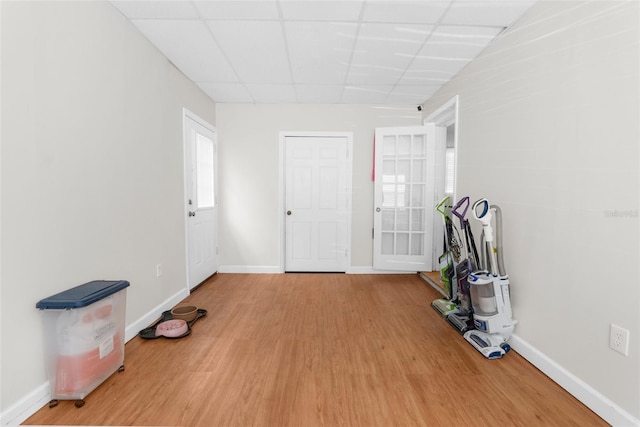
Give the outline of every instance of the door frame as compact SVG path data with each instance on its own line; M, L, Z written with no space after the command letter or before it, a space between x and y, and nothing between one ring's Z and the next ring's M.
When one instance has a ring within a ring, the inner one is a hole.
M435 135L436 155L440 162L436 162L436 177L442 181L436 181L436 199L440 200L444 197L445 177L446 172L445 169L444 159L446 147L446 128L453 124L454 126L454 185L452 199L456 200L458 176L458 150L459 146L458 142L459 104L459 95L455 95L423 120L424 125L431 124L435 125L436 129ZM434 237L433 242L433 266L437 266L439 254L443 252L443 242L439 239ZM433 236L438 236L442 234L443 225L441 224L442 220L439 216L434 215L433 226Z
M347 234L347 259L346 272L349 272L351 268L352 252L352 243L351 239L352 231L352 213L353 209L352 205L353 195L353 132L323 132L301 131L281 131L279 135L279 196L278 209L280 245L280 249L279 272L284 274L286 266L286 220L285 216L286 206L286 191L285 187L286 175L286 153L285 144L286 138L291 137L346 138L348 157L347 165L345 171L347 178Z
M186 166L186 160L187 154L186 147L187 141L185 136L186 124L187 119L192 120L213 133L217 138L217 131L215 127L204 119L186 108L183 108L182 121L182 129L183 141L182 145L183 153L183 193L181 203L181 209L184 215L185 210L185 202L187 199L188 190L187 188L189 180L188 173ZM184 216L185 272L185 286L189 295L192 290L189 278L190 273L189 268L189 228L187 215ZM214 197L216 208L218 203L217 190L218 192L217 165L217 154L214 150L214 171L215 176L214 181ZM217 234L218 236L217 221L216 219L215 230L216 240L215 244L216 256L217 256L218 247ZM217 150L217 139L214 143L215 150ZM216 266L217 271L220 266Z

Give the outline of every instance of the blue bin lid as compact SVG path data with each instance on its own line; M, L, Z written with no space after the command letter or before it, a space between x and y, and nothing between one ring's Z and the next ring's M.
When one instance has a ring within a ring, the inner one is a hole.
M98 280L86 283L67 290L44 299L35 304L37 309L71 309L84 307L115 293L129 286L130 282L121 280L115 281Z

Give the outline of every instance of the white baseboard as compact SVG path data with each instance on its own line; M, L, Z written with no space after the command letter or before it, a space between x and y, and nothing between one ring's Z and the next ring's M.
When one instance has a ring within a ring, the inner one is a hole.
M159 318L162 312L170 309L187 297L189 293L186 288L185 288L172 296L154 308L138 319L126 326L125 331L125 342L127 342L136 336L139 331L147 327Z
M220 266L218 270L221 273L233 273L256 274L280 274L284 272L280 266L257 266L235 265L226 265L224 266ZM416 274L416 272L397 271L387 270L379 270L375 269L371 266L351 266L346 269L345 273L348 274Z
M283 272L279 266L256 266L234 265L227 265L225 266L220 266L218 270L221 273L233 273L256 274L279 274Z
M346 273L349 274L413 274L417 274L417 272L398 271L388 270L383 270L375 269L371 266L352 266L347 269Z
M48 381L35 389L19 401L0 414L0 425L5 426L15 426L19 425L32 415L51 400L51 396L49 383Z
M512 348L555 382L580 401L608 423L616 427L623 427L640 426L640 421L607 398L603 395L554 361L524 340L516 335L512 335L509 342Z
M0 425L5 426L10 426L19 425L36 412L51 400L51 395L49 381L38 387L15 404L0 414ZM125 327L125 342L129 341L137 335L139 331L147 327L160 317L161 313L172 308L189 295L189 292L185 289L178 292L150 311L135 321Z

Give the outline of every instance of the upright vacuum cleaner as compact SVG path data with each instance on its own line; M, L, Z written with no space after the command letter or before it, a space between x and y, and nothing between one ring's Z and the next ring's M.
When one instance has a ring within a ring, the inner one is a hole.
M513 333L514 327L517 322L513 320L510 301L509 279L504 269L502 249L502 228L501 209L495 205L490 205L486 199L479 199L473 206L474 217L482 223L484 237L486 244L490 266L488 271L478 271L471 274L468 280L473 310L473 315L475 330L471 330L464 333L464 338L488 359L500 358L511 349L507 341ZM496 219L496 248L493 247L493 229L491 225L491 220L494 215Z
M433 301L431 305L441 316L445 317L459 311L456 303L457 295L455 271L456 260L459 260L460 252L459 245L455 236L455 227L450 216L451 208L448 204L450 197L446 196L436 205L435 210L442 215L444 227L444 244L443 253L439 258L440 279L444 287L446 298L437 299Z
M457 265L455 269L455 275L457 294L458 312L449 314L446 319L455 329L462 334L474 328L473 311L468 281L469 275L473 272L479 270L479 259L473 236L469 222L466 218L466 214L470 206L470 201L469 197L463 197L452 209L452 214L459 218L460 224L460 228L464 241L462 245L464 252L462 259Z

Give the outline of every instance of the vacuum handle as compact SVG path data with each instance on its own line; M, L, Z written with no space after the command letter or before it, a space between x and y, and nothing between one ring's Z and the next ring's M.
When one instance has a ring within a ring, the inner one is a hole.
M470 200L468 196L467 196L463 198L452 208L452 213L458 217L461 223L461 226L463 226L467 211L468 211L470 203ZM459 211L462 210L462 212Z
M474 218L483 222L484 224L484 222L483 218L488 214L490 207L490 205L487 199L483 198L475 202L472 207ZM478 213L478 208L480 207L482 208L482 212Z
M447 215L445 210L445 203L451 198L448 196L446 196L436 205L435 210L439 213L444 217L448 216Z

